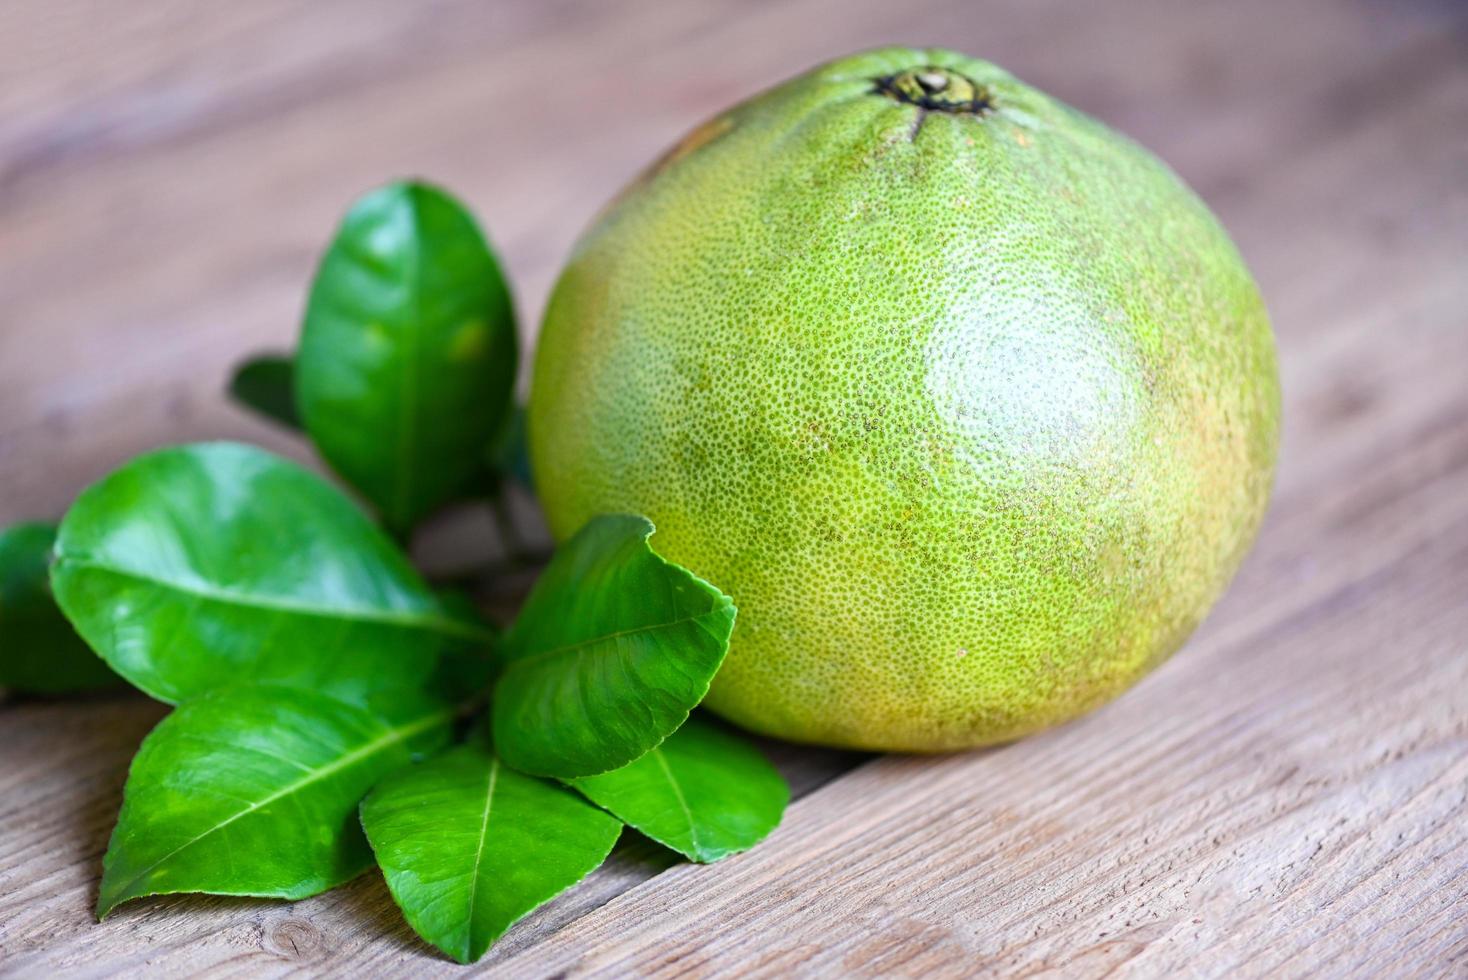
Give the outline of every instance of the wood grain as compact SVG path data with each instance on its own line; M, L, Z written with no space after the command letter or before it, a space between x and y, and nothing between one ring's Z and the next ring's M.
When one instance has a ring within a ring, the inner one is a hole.
M1183 653L1124 698L1089 718L1011 746L950 757L870 759L771 745L801 793L782 828L759 849L709 868L672 864L646 841L622 845L607 868L515 929L481 964L485 973L627 975L1468 976L1468 275L1468 18L1450 2L1181 5L1149 0L1102 5L804 0L684 3L197 3L157 0L136 13L99 1L0 5L0 522L58 514L79 488L140 448L207 435L249 438L305 458L299 445L227 407L219 393L231 362L258 346L289 346L314 254L354 193L394 173L423 172L459 189L484 213L517 284L528 335L561 255L604 198L675 136L714 110L812 62L870 43L936 41L991 58L1158 149L1218 210L1258 275L1278 327L1286 401L1285 448L1275 503L1257 549L1223 603ZM164 709L125 694L73 703L26 701L0 705L0 972L12 975L463 974L412 937L376 875L296 905L191 897L135 903L99 927L90 918L101 858L132 749ZM493 540L481 517L431 531L422 547L446 567Z

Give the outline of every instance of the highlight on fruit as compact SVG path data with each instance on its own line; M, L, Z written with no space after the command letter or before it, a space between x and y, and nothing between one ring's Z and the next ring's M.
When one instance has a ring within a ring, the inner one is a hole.
M171 707L134 758L102 869L96 915L173 892L306 899L377 868L411 928L450 959L473 963L520 920L600 867L627 826L684 860L711 863L753 847L779 826L791 790L749 734L864 750L942 752L1011 740L1072 719L1114 698L1177 651L1225 588L1259 528L1274 476L1280 400L1272 334L1259 290L1219 222L1169 168L1133 142L988 63L948 50L887 47L824 64L704 121L616 197L573 248L551 294L529 369L529 403L516 402L520 330L496 251L469 209L444 188L412 178L371 190L345 212L310 285L297 350L247 358L227 384L236 401L301 438L318 456L312 468L236 441L164 447L130 460L80 494L60 522L0 529L0 685L46 695L130 686ZM414 536L447 508L487 510L503 540L470 576L435 577L409 558ZM556 546L545 554L524 540L515 510L538 502ZM534 570L514 613L490 615L485 599Z

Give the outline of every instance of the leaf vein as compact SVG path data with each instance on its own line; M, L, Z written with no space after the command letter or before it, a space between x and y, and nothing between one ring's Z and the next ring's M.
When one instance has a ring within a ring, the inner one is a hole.
M658 748L653 748L651 753L657 761L675 796L681 808L689 828L690 845L696 854L701 853L698 838L698 829L693 815L679 784L667 763L663 752Z
M469 919L467 933L469 948L465 951L472 956L474 924L474 911L481 864L486 845L487 832L500 763L498 758L493 758L491 762L479 837L470 879L467 907Z
M297 601L169 580L94 560L65 556L58 559L58 564L110 573L199 599L208 599L232 605L316 617L419 629L467 640L486 643L492 640L491 634L470 624L432 615L418 614L399 615L387 611L326 606L314 606Z

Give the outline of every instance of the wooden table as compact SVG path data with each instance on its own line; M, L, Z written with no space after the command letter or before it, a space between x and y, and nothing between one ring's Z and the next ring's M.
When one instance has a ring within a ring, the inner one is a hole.
M1395 975L1468 975L1468 10L1445 1L1044 4L830 0L647 2L216 3L13 0L0 8L0 522L58 516L76 491L137 450L200 437L242 437L303 457L301 446L227 405L220 392L232 361L257 347L290 346L315 254L351 197L391 175L426 174L458 190L483 214L517 284L528 334L573 235L638 167L706 114L821 59L884 41L939 42L982 55L1134 135L1173 164L1219 212L1257 273L1277 323L1286 396L1283 462L1272 511L1255 552L1213 617L1177 658L1117 703L1078 722L1008 747L934 759L775 749L799 796L770 842L711 868L671 864L647 844L622 846L606 869L514 930L481 964L503 975L607 974ZM123 694L77 702L11 701L0 708L0 973L460 974L411 935L376 874L299 904L187 897L135 903L100 927L89 915L128 757L163 708Z

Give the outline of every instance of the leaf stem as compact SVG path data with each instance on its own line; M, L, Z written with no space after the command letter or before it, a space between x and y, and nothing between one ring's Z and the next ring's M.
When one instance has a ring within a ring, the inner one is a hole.
M525 544L516 528L514 518L510 511L502 483L498 492L488 499L488 504L495 523L500 542L507 558L521 564L526 550Z

